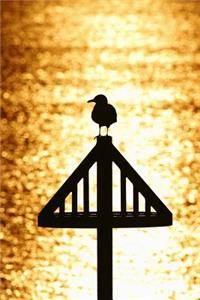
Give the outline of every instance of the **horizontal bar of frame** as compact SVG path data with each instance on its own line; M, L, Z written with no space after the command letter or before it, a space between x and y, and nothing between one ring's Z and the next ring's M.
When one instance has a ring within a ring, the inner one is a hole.
M89 214L84 214L84 212L77 212L76 216L73 215L73 213L66 213L62 215L58 213L55 213L51 216L44 218L38 220L38 225L42 227L67 228L96 228L103 225L103 226L107 225L113 228L138 227L149 227L164 226L168 226L172 225L172 218L171 214L167 215L168 214L159 214L159 215L155 212L147 213L143 212L139 212L137 216L132 212L127 212L125 215L120 212L113 212L110 218L101 218L97 216L97 213L93 212L89 212Z

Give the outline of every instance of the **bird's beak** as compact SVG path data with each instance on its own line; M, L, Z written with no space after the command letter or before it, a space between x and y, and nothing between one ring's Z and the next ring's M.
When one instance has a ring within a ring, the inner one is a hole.
M90 99L92 100L88 100L87 103L94 102L95 102L94 99Z

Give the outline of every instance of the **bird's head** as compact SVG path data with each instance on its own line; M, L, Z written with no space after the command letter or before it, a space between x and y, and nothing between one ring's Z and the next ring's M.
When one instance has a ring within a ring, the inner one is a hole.
M91 102L95 102L96 104L100 104L104 105L108 103L108 101L106 97L107 96L105 96L101 94L98 95L94 97L96 98L94 98L86 102L90 103Z

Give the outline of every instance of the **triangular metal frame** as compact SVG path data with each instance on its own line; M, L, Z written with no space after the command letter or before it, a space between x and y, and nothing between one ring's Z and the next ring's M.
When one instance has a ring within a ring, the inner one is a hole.
M130 180L134 187L134 197L138 198L138 192L142 194L146 200L146 212L140 212L138 211L130 212L123 211L119 212L113 212L106 218L112 227L139 227L162 226L172 225L172 215L170 211L136 171L132 167L117 149L113 146L111 137L107 136L102 136L97 138L97 143L68 179L64 183L41 211L38 217L38 225L44 227L83 228L97 228L102 222L102 216L99 211L95 212L89 212L89 184L88 177L89 171L93 164L97 161L97 169L104 155L104 160L107 159L107 163L113 162L118 166L121 171L121 198L125 197L125 192L122 183L126 177ZM86 211L82 212L77 212L77 183L83 178L84 180L84 194ZM74 196L72 212L65 212L64 203L66 198L70 193L71 191ZM154 207L155 212L151 212L151 207ZM101 185L101 181L99 178L97 184ZM58 207L60 212L54 212ZM104 186L107 181L104 180Z

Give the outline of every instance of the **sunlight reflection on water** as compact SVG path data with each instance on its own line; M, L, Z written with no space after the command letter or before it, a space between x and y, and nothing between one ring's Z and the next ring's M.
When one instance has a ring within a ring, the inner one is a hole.
M39 211L95 144L93 138L97 133L97 126L90 120L91 106L85 102L98 93L105 93L118 112L118 123L111 128L114 144L173 212L174 227L143 229L114 229L114 299L197 300L200 294L199 241L199 213L198 208L200 135L198 130L200 122L199 105L199 60L200 62L198 29L200 6L198 1L107 1L56 1L3 1L3 58L2 153L2 182L1 199L2 230L1 235L2 261L4 268L1 273L2 281L2 300L31 299L41 300L84 299L96 299L96 230L52 229L38 228L36 222Z

